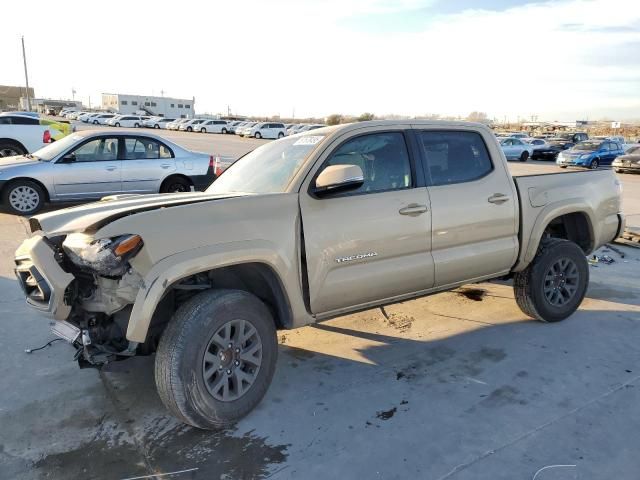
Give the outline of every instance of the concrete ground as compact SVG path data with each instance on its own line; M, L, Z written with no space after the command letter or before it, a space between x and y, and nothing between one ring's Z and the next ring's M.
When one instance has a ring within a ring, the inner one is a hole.
M0 386L0 479L125 479L134 477L208 480L268 478L280 479L379 478L547 480L636 478L640 469L637 448L640 432L640 250L621 246L605 252L616 261L610 265L598 263L590 267L591 284L581 310L561 324L544 324L526 319L518 309L509 283L481 283L454 291L344 317L293 331L279 332L280 354L273 384L259 407L230 431L205 432L182 425L167 414L156 394L153 379L153 357L137 358L101 370L79 370L71 358L73 349L62 342L28 355L24 350L42 345L52 338L46 320L27 308L12 272L13 251L27 234L23 218L2 214L0 218ZM640 176L623 175L626 212L640 217ZM210 135L213 146L199 149L222 154L251 147L248 140ZM514 172L543 172L554 165L511 163ZM177 133L186 147L198 134Z

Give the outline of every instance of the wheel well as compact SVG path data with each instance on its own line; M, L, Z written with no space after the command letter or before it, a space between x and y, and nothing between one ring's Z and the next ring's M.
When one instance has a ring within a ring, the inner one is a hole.
M4 196L7 189L12 185L19 181L29 181L38 184L42 189L45 195L45 201L49 203L50 199L49 192L42 182L32 178L26 177L20 177L16 178L13 178L5 184L0 192L0 196Z
M586 254L590 252L593 248L593 237L590 223L586 214L582 212L575 212L560 216L552 220L546 228L544 236L569 240L579 245Z
M193 183L190 178L184 175L180 174L173 174L169 176L162 182L160 189L161 193L162 192L170 181L174 179L179 178L184 180L188 183L193 186Z
M293 322L291 308L282 283L271 267L261 263L245 263L202 272L179 280L167 288L165 296L157 305L149 327L147 338L159 339L162 332L179 306L193 296L207 289L229 289L246 291L258 297L269 309L275 321L277 328L290 328Z
M3 143L9 143L17 146L21 148L24 152L28 152L28 148L27 150L22 143L14 139L8 138L0 138L0 144Z

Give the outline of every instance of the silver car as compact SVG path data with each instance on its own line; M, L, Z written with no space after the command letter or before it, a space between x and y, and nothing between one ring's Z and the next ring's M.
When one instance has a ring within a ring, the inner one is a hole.
M513 137L509 137L505 138L499 139L502 149L508 161L509 160L518 160L525 162L533 153L533 146L523 141L522 139Z
M40 210L46 202L56 202L94 200L111 194L134 194L184 192L192 190L205 190L216 177L214 158L207 154L189 151L161 137L151 134L138 134L128 130L114 131L87 130L69 135L31 154L0 158L0 199L3 207L16 214L31 215Z

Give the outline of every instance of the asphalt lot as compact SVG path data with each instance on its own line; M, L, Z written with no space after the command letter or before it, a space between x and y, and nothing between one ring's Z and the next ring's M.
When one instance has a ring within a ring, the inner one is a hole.
M640 433L640 250L618 246L624 257L613 251L605 252L617 261L590 267L590 290L579 312L560 324L543 324L526 319L516 306L509 283L482 283L450 292L344 317L293 331L279 332L280 354L273 385L257 409L230 431L204 432L180 424L166 413L154 389L152 357L138 358L97 370L79 370L71 358L73 349L61 342L29 355L23 349L40 346L52 338L46 321L26 306L12 271L13 251L27 234L24 219L0 213L0 379L0 479L120 479L185 471L165 478L209 480L266 478L285 479L367 478L474 479L532 479L541 480L637 478L640 466L637 450ZM188 148L235 158L264 142L230 136L169 132L165 135ZM625 211L633 224L640 221L640 176L623 175ZM557 171L555 165L544 162L510 163L514 175Z

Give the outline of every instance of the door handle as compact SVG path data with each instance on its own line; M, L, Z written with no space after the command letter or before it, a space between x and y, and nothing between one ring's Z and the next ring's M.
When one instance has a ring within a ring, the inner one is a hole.
M169 164L163 164L162 163L161 168L166 169L171 167L171 165Z
M488 202L495 204L501 204L505 202L509 201L510 198L507 195L499 193L495 193L495 194L491 196L488 198Z
M400 209L399 212L402 215L416 216L426 212L428 210L426 205L420 205L415 203L411 203L406 207Z
M107 171L112 171L118 168L117 167L117 166L110 165L110 166L105 167Z

